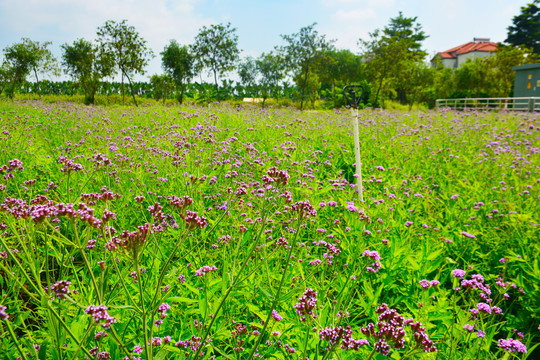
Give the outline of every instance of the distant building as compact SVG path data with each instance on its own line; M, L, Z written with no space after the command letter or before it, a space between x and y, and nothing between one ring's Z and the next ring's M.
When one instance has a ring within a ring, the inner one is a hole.
M436 58L440 58L443 66L454 69L461 66L469 59L473 59L479 57L484 57L491 56L497 49L497 43L490 42L490 38L474 38L473 41L453 48L446 51L437 53L432 60L432 65L435 65Z

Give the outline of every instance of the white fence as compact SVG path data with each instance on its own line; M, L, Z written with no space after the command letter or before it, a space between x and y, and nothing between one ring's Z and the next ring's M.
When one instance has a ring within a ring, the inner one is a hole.
M448 108L455 110L500 110L523 111L540 111L540 97L514 97L512 98L471 98L449 99L440 99L436 100L436 109Z

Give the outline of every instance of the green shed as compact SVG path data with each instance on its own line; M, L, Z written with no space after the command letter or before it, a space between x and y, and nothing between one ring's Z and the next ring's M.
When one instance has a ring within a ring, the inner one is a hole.
M527 64L511 68L516 72L514 84L514 97L517 98L529 97L540 98L540 63L536 63L534 64ZM538 99L531 99L529 106L529 110L534 110L535 104L539 102Z

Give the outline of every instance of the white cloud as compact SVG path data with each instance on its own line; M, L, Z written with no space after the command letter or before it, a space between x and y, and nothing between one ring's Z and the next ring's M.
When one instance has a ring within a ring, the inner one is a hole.
M213 21L198 14L195 8L199 0L95 0L91 1L81 0L0 0L0 32L3 27L18 36L13 39L0 39L1 45L6 46L26 36L38 41L51 40L58 58L60 54L59 45L82 37L89 40L95 39L97 27L102 25L108 20L120 21L124 19L137 30L157 56L152 60L148 69L148 73L161 72L160 68L159 53L170 39L176 39L182 44L192 43L194 37L202 25L208 25Z
M394 6L396 0L321 0L321 4L328 6L334 6L339 5L337 6L346 5L360 6L377 7L389 7Z
M369 19L373 19L376 18L376 14L374 10L370 8L366 9L356 9L349 11L343 10L339 10L331 16L333 20L342 21L349 21L354 22L365 21Z

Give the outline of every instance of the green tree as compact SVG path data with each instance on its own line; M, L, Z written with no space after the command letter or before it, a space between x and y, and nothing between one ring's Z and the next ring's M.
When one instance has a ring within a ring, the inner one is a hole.
M440 58L436 57L435 61L438 62L434 68L433 80L432 85L433 96L431 106L434 106L434 101L437 99L446 99L450 98L455 91L456 87L454 73L453 69L443 66Z
M498 45L497 50L493 56L485 58L487 66L493 69L493 74L492 83L496 85L493 87L494 91L493 95L501 97L509 97L513 89L515 75L515 71L512 70L512 67L537 62L539 58L539 54L535 54L532 50L524 47L516 46L507 46L500 44Z
M473 59L468 59L464 64L454 71L454 73L456 84L456 88L459 92L458 97L474 97L478 98L483 97L489 97L493 95L494 86L491 80L493 77L493 69L489 66L485 58L477 58Z
M135 98L135 94L133 88L132 77L136 74L145 74L144 68L148 65L148 61L153 57L153 52L147 48L145 40L141 37L133 26L128 26L126 19L118 23L109 19L103 26L99 27L97 33L98 37L98 41L103 50L109 52L113 55L116 65L122 76L122 95L124 104L124 78L125 76L128 80L135 105L138 106Z
M331 98L334 107L339 107L345 105L341 89L344 85L351 84L357 84L365 78L365 67L362 60L362 57L357 55L346 49L338 50L332 49L327 52L325 56L318 58L315 67L315 71L318 75L321 82L321 93L325 93L327 98Z
M259 85L261 89L261 94L263 98L263 107L267 98L274 94L277 103L279 103L279 84L285 77L286 70L283 57L276 53L271 52L266 54L264 52L256 61L256 66L260 76Z
M150 79L150 83L152 87L153 91L154 98L158 101L162 98L164 104L170 92L174 88L175 84L172 78L168 74L164 74L160 75L154 74Z
M369 79L376 89L373 95L372 104L378 106L381 94L384 99L389 91L393 79L397 77L403 68L404 64L408 61L409 50L409 44L407 40L401 40L395 37L389 38L380 36L380 32L378 30L370 34L371 38L369 42L362 42L365 48L364 57L366 60L366 72ZM381 103L384 105L384 101Z
M192 47L197 60L197 68L202 69L208 69L209 73L213 74L218 101L219 101L219 94L218 77L235 69L235 65L239 58L238 37L236 34L236 28L232 28L230 23L225 25L221 24L215 25L211 25L208 29L205 25L195 38L195 42Z
M175 40L171 40L161 53L162 59L162 67L165 72L172 80L176 88L177 94L177 99L180 104L183 102L183 97L185 92L186 86L195 74L195 69L194 64L195 58L188 46L180 46Z
M12 97L15 90L19 88L25 81L30 72L34 73L36 79L38 94L41 96L38 73L52 73L58 76L60 71L58 67L57 62L52 53L48 48L51 42L44 42L42 43L33 41L27 38L23 38L22 41L4 49L4 54L5 60L4 67L9 73L11 91L10 92Z
M521 13L513 18L512 22L513 24L507 28L508 32L506 43L515 46L520 45L532 49L535 53L540 54L540 0L535 0L526 6L521 7Z
M389 24L382 31L376 30L369 35L371 39L367 41L359 40L360 45L364 48L364 58L366 62L366 69L371 81L375 85L374 104L378 104L380 94L386 95L392 91L402 103L410 102L407 98L407 88L412 89L406 83L416 81L417 73L416 69L419 69L427 53L421 49L422 43L427 37L421 29L421 25L416 23L416 18L405 18L401 12L396 18L391 18ZM413 65L408 63L418 63Z
M403 16L402 12L400 11L397 17L390 19L390 23L383 30L384 36L387 38L395 38L398 40L405 40L408 45L408 52L417 60L423 60L427 53L422 48L422 42L428 37L422 29L421 25L417 23L417 17L408 18Z
M0 67L0 94L1 94L8 88L10 80L10 72L7 66L7 64L3 63ZM11 97L11 94L7 94L7 95Z
M255 93L256 84L257 84L258 69L255 60L251 57L246 57L243 61L239 63L237 71L242 85L245 93Z
M80 86L83 90L85 95L85 104L94 104L95 100L95 95L101 85L102 79L112 75L114 70L114 64L112 54L104 51L87 40L79 39L74 41L72 45L66 44L61 46L63 50L62 63L65 69L65 73L71 76Z
M333 41L327 41L324 35L319 35L315 29L316 23L311 25L301 28L299 32L291 35L280 35L287 44L279 49L286 55L289 72L291 72L301 94L301 98L300 109L303 109L303 105L307 95L313 96L313 86L320 83L317 76L314 72L314 66L317 58L325 55L327 51L331 50Z

